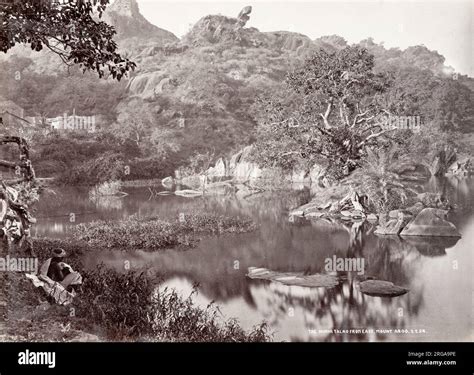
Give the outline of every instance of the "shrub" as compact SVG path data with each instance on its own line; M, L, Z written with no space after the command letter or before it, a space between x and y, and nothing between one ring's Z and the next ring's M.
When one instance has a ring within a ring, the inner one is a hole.
M83 294L74 301L78 316L90 326L98 325L104 328L107 339L115 341L122 340L134 340L138 339L158 341L253 342L268 341L267 326L263 323L250 332L246 332L241 328L236 320L220 321L217 308L210 304L205 310L195 306L191 296L186 299L181 298L174 290L157 290L158 280L146 276L144 272L130 272L123 274L99 267L93 271L85 271L84 276Z
M358 190L368 197L370 207L369 208L377 212L385 212L393 209L405 207L410 201L411 198L418 193L410 186L406 178L413 169L414 162L410 157L401 153L400 149L392 145L387 149L382 148L378 150L367 148L367 156L364 160L361 168L357 170L349 177L349 181L356 185Z
M148 158L135 158L128 161L127 164L129 167L130 173L122 177L126 180L148 179L159 178L163 178L168 176L173 175L175 167L177 167L178 164L174 162L171 158L162 158L150 157Z
M35 182L31 181L27 182L25 181L12 186L18 193L18 200L24 204L28 206L32 206L39 201L40 193L41 188Z
M35 249L40 263L50 257L53 249L60 247L64 249L68 255L66 261L83 275L83 284L82 291L74 300L75 313L74 328L96 333L110 341L140 340L161 341L172 341L255 342L268 341L267 326L263 323L248 332L244 331L235 319L225 320L219 318L217 307L212 304L204 308L196 307L191 294L188 298L182 298L176 291L167 289L157 290L161 278L146 272L131 271L123 273L108 269L102 264L91 270L84 270L80 260L83 253L92 249L86 244L77 241L42 238L35 238ZM28 281L18 287L11 295L10 302L15 302L14 307L21 306L26 302L33 306L37 301L37 292ZM70 323L69 308L65 310L58 310L58 316L47 318L62 320L61 313ZM2 278L2 290L7 289L5 278Z
M123 175L125 171L125 164L122 155L114 152L106 152L104 154L75 166L70 170L66 171L59 177L59 181L66 184L77 185L93 185L113 180L119 180Z
M122 185L123 184L119 181L109 181L101 183L95 186L89 191L89 195L90 199L95 199L99 197L106 196L112 196L117 194L121 191Z

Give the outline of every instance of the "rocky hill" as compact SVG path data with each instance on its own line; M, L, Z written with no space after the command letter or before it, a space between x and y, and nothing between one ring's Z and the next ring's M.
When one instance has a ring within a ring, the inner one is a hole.
M153 39L154 41L163 43L177 41L178 39L174 34L158 27L152 24L141 14L136 0L117 0L109 6L103 16L103 21L113 25L117 32L117 39L119 40L137 37L141 39Z
M316 49L334 50L347 46L347 42L337 35L323 36L315 40L301 34L286 31L264 32L245 25L255 10L247 7L233 17L218 15L207 15L200 19L181 40L171 33L153 25L140 13L136 0L116 0L105 13L104 20L115 26L118 32L117 39L120 50L137 63L137 68L116 93L114 104L105 106L110 118L117 120L105 125L120 135L132 132L130 118L142 125L140 139L147 141L150 150L162 149L179 154L182 160L196 153L212 152L216 158L236 151L253 141L255 126L253 104L260 93L277 91L282 87L286 73ZM423 91L413 76L423 72L423 79L430 82L424 97L415 99L429 111L433 111L433 103L424 104L432 95L447 101L456 97L459 87L450 88L451 94L436 91L442 80L452 81L449 69L444 66L444 57L424 46L415 46L402 50L394 48L387 49L370 39L359 42L375 56L377 70L406 71L399 84L412 83L414 96ZM16 48L11 54L23 55L35 60L30 69L40 72L52 91L56 90L54 84L60 62L54 63L54 55L43 53L34 55L25 49ZM89 85L69 85L68 89L81 91L72 105L80 112L87 107L85 101L103 96L104 88L92 82L94 77L90 74ZM58 106L59 95L53 95L54 103L41 100L41 106ZM460 82L473 87L471 78L459 76ZM70 79L77 80L84 76L79 72ZM443 105L456 106L457 101ZM65 77L60 84L65 87ZM72 111L71 107L62 111Z

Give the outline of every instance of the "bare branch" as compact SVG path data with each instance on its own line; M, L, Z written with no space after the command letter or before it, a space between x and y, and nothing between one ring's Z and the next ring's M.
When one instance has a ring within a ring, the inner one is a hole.
M366 139L360 142L357 146L359 148L366 144L369 140L379 137L390 131L396 130L395 128L393 129L385 129L379 132L370 134Z

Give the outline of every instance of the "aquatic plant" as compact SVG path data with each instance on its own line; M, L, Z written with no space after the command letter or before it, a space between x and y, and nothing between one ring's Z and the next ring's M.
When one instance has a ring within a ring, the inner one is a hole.
M89 199L94 200L100 197L111 196L118 195L121 191L122 185L121 181L117 180L105 181L107 182L100 183L91 188L89 192Z
M138 216L132 216L124 220L112 221L97 221L85 224L79 224L74 230L75 239L86 242L90 245L111 248L138 249L150 251L178 246L193 247L199 240L198 235L217 235L229 233L243 233L257 229L255 224L251 219L236 217L229 217L213 214L192 214L181 215L176 221L170 222L154 217L139 218Z

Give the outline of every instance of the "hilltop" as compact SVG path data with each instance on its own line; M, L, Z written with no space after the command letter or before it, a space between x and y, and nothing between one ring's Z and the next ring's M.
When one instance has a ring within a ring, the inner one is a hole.
M75 108L77 113L101 116L107 120L99 125L121 139L134 141L143 156L158 155L167 159L173 165L184 163L199 154L205 154L214 159L238 150L254 141L256 124L255 101L260 94L280 91L286 74L317 49L332 51L346 47L348 42L338 35L322 36L314 40L302 34L286 31L262 32L245 24L257 9L244 8L239 15L208 15L201 18L182 39L152 24L141 14L136 0L116 0L104 14L104 20L116 27L118 44L122 53L137 63L137 68L125 82L99 81L90 73L83 74L76 68L65 69L54 56L46 52L33 53L24 47L16 47L8 56L17 55L5 63L0 82L8 88L6 97L21 105L30 116L47 111L49 117L60 115ZM403 50L396 48L387 49L370 38L359 43L375 56L376 70L392 72L395 80L394 96L401 86L413 96L412 107L400 109L419 114L429 121L433 121L459 131L472 131L473 79L465 76L454 77L443 56L425 46L414 46ZM29 80L14 81L9 73L20 69Z

